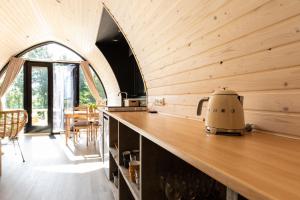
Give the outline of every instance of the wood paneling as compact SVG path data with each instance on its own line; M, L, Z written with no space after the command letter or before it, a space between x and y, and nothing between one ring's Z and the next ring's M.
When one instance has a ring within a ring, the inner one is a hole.
M281 5L280 3L272 1L260 7L254 11L210 33L204 35L200 35L195 39L188 37L184 46L180 47L176 46L171 54L164 55L165 47L160 51L156 51L160 59L148 57L146 58L151 61L144 63L152 66L146 70L148 71L158 69L162 66L166 67L174 63L186 61L190 66L191 61L189 57L202 58L203 62L199 63L199 64L203 65L247 54L272 47L270 43L274 46L293 40L294 35L299 38L299 36L293 28L291 31L289 27L290 23L293 23L292 27L295 28L295 23L300 20L294 19L294 23L286 19L299 13L299 11L297 7L289 1L285 1L286 3ZM283 12L286 8L290 10L288 15L278 14ZM270 10L273 10L276 15L270 15ZM286 32L289 32L295 32L295 34L287 35ZM280 37L282 40L276 40L276 36ZM271 28L268 28L271 24L275 26ZM260 24L256 22L260 20ZM172 59L168 59L169 56ZM287 37L282 37L284 35Z
M117 95L119 91L119 86L109 65L102 54L95 45L96 38L102 11L102 4L97 0L88 0L90 1L78 0L75 2L71 0L13 0L8 1L1 1L0 8L0 22L1 26L0 33L0 69L8 62L10 57L36 44L52 40L63 44L71 48L79 53L89 61L93 65L105 87L109 100L109 104L115 105L120 103L120 99Z
M150 88L177 83L183 83L189 81L194 81L207 80L217 78L227 77L249 73L266 71L294 66L299 64L300 60L300 41L295 43L291 44L249 55L226 61L225 61L210 65L185 71L169 75L162 73L158 75L161 76L151 80L151 78L154 74L148 76L149 80L147 81L149 89ZM182 77L187 77L187 79L182 79ZM167 72L171 73L172 69Z
M255 123L257 128L289 135L298 135L297 130L299 126L296 122L300 120L300 107L298 102L300 98L300 57L299 53L300 45L300 1L294 0L258 0L242 1L238 0L202 1L185 0L169 1L154 1L150 0L140 1L125 1L103 0L104 3L121 27L134 50L148 88L149 106L153 106L155 97L165 97L166 106L154 106L158 110L163 113L197 119L203 119L196 116L196 107L199 99L222 87L228 87L245 96L246 122Z
M275 90L271 91L264 92L266 91L252 92L245 92L239 93L245 97L244 102L244 109L249 110L266 111L275 112L296 113L300 113L300 106L299 102L300 96L300 90ZM153 96L149 96L148 101L149 99L149 105L153 103L156 97L165 98L166 106L170 105L189 106L195 107L198 103L201 98L209 96L209 94L193 94L189 95L173 95ZM194 115L197 110L193 109Z
M121 1L111 0L101 0L119 25L134 51L147 87L151 106L156 97L166 97L166 106L155 106L156 109L163 113L198 119L195 113L198 100L202 97L221 87L229 87L245 96L246 121L254 123L260 128L265 130L282 132L291 135L297 135L295 130L299 127L294 123L294 116L298 116L300 110L298 104L300 88L300 0L251 0L247 1L233 0L174 0L155 1L151 0L125 0ZM2 28L0 34L1 42L0 47L0 65L5 64L10 56L34 44L48 40L55 40L69 46L80 53L88 59L96 69L105 86L112 106L120 103L117 94L119 88L108 63L103 56L94 45L103 6L98 0L73 2L69 0L63 1L2 1L0 12ZM277 118L282 118L287 123L277 123Z
M180 94L203 93L212 92L216 89L225 87L232 88L237 91L262 91L288 89L300 89L300 75L299 77L300 70L300 66L290 68L270 71L243 75L234 76L225 78L200 81L186 83L166 86L155 88L149 88L148 92L150 95L155 94L161 95L164 94Z

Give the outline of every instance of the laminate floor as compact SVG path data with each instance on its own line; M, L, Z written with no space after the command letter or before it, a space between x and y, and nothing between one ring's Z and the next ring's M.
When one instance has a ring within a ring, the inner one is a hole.
M22 162L20 153L17 146L15 150L11 142L1 141L7 144L2 145L4 154L3 159L2 177L0 179L0 200L110 200L114 199L108 182L106 178L99 154L98 147L91 145L87 148L85 144L85 138L83 138L79 145L73 146L71 141L67 148L64 144L64 137L59 135L52 138L46 135L23 136L20 139L20 143L23 150L26 162Z

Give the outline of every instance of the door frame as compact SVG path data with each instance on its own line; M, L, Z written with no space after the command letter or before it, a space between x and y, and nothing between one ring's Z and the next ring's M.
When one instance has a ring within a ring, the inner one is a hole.
M45 132L49 132L52 133L53 113L53 72L52 63L48 62L32 61L25 61L24 66L24 109L27 110L28 114L28 122L25 127L25 133ZM33 126L32 123L32 117L31 119L32 113L32 67L43 67L47 68L48 74L48 126Z
M74 106L79 105L79 63L74 62L56 62L42 61L38 61L26 60L24 64L24 98L23 100L24 104L24 108L28 113L28 122L25 127L24 132L29 133L46 132L54 135L53 130L53 97L54 99L53 90L53 68L55 63L66 64L74 64L75 66L73 77L74 84L73 88L74 92ZM31 72L32 74L32 66L42 67L46 67L48 71L48 126L44 127L36 126L32 126L32 118L31 120L32 112L32 89L31 85L32 77Z

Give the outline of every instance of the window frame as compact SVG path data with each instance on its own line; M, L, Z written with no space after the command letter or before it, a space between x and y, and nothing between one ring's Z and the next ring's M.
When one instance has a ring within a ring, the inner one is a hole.
M50 44L57 44L71 51L77 55L84 61L86 61L86 59L84 57L74 50L63 44L55 41L46 41L32 46L26 49L15 55L15 57L21 57L28 52L35 49L40 47L43 46ZM94 68L90 63L89 66L93 71L95 73L101 84L102 85L105 96L106 99L107 97L107 93L105 87L105 86L102 81L98 74ZM41 61L44 62L58 63L75 64L79 64L79 62L58 61L57 61ZM4 75L8 65L9 61L2 67L2 68L0 71L0 79L1 79L3 75ZM37 62L39 62L38 59Z

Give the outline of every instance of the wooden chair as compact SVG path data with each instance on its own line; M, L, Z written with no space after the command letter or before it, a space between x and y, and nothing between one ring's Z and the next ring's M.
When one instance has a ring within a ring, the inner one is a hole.
M75 145L78 141L78 136L80 136L80 130L86 130L87 138L87 140L86 145L88 146L89 139L90 134L91 124L89 120L89 111L87 106L81 106L77 107L74 107L73 110L73 123L71 129L73 133L73 137L74 143Z
M15 147L15 142L16 140L22 157L23 162L25 162L25 161L18 139L18 135L22 130L27 122L28 118L27 112L24 110L10 110L6 111L0 111L0 175L1 177L2 165L2 161L1 140L2 139L6 137L8 137L13 143Z
M99 129L102 125L102 123L100 119L100 113L98 112L94 109L92 110L90 110L89 117L90 115L91 127L91 141L95 141L94 142L95 145L98 137L98 131Z

